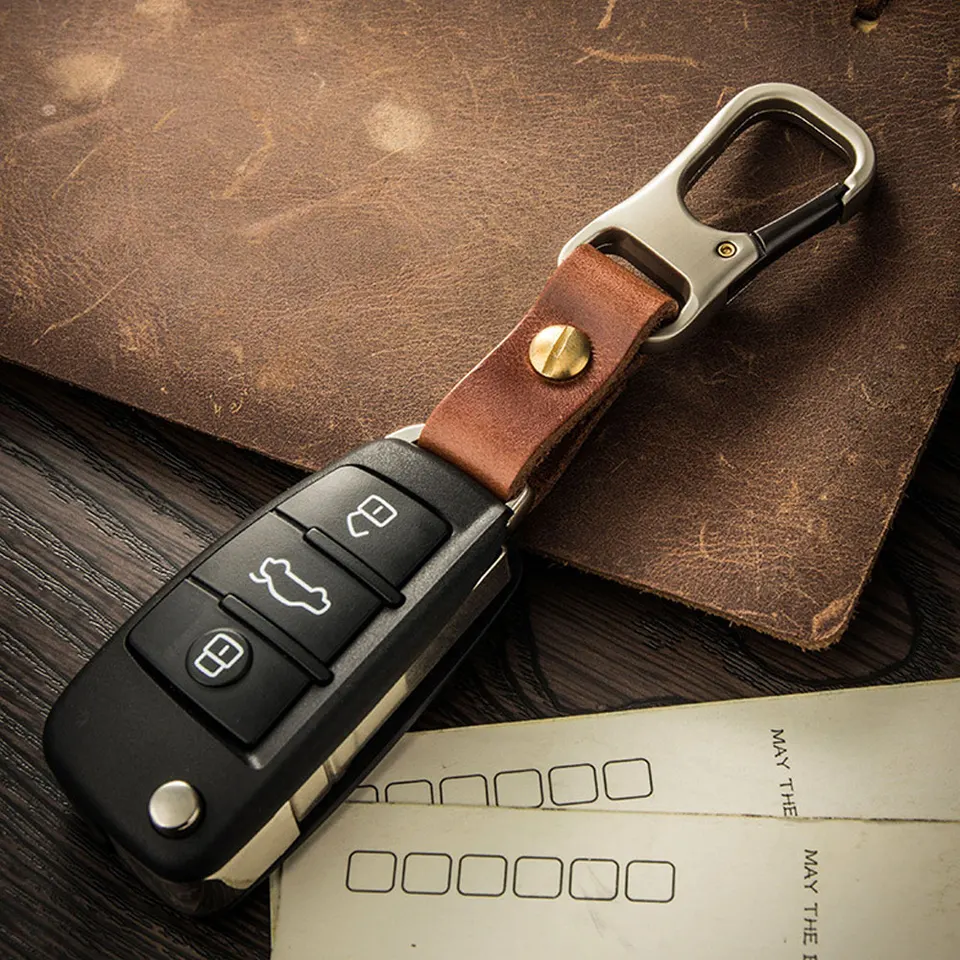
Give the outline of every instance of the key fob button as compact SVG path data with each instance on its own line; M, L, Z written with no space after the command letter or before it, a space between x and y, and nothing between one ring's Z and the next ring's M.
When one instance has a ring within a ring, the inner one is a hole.
M154 829L163 836L184 836L197 826L203 815L203 803L201 795L190 783L182 780L172 780L164 783L153 792L148 803L148 815Z
M236 623L220 609L217 598L198 585L187 581L177 586L132 629L128 642L133 649L217 724L248 747L258 742L308 685L308 677L285 657L253 632Z
M396 587L400 587L449 535L449 527L443 519L399 489L362 469L345 465L317 480L283 502L277 509L303 526L318 528L373 569Z
M236 596L297 641L324 663L329 663L342 648L377 611L381 605L377 596L335 563L304 542L302 531L278 515L266 514L229 541L194 571L193 577L221 594Z

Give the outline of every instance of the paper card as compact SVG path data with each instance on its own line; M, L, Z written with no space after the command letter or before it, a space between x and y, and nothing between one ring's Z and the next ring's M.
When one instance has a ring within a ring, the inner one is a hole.
M318 960L329 957L368 960L406 956L420 960L488 960L492 958L626 958L649 957L811 960L842 958L954 960L960 955L960 824L653 814L640 816L612 812L350 804L287 863L277 885L274 960Z
M355 800L419 803L819 817L960 820L960 680L950 680L643 710L408 734L354 795Z

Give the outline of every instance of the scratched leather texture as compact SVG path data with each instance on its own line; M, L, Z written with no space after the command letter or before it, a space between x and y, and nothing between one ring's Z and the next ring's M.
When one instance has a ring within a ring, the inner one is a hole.
M585 222L627 195L660 169L734 91L758 81L781 80L807 85L864 125L876 144L881 175L867 213L814 239L773 266L692 343L646 362L560 483L525 525L530 549L815 649L836 640L845 626L951 378L957 354L958 190L956 123L960 76L957 16L950 4L892 3L869 32L851 25L852 3L679 2L401 2L298 3L74 0L6 4L0 27L2 118L0 273L5 294L0 353L20 363L308 468L401 425L423 420L450 387L514 326L550 275L561 244ZM840 167L800 133L763 124L746 134L693 192L690 206L708 222L752 227L835 181Z

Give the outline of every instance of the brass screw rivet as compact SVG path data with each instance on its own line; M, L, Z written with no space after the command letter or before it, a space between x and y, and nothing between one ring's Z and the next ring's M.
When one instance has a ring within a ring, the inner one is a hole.
M719 256L723 258L729 258L734 256L737 252L737 247L732 241L722 241L717 246L716 251Z
M529 360L534 370L547 379L560 381L575 378L586 368L591 358L591 346L589 338L581 331L572 325L551 325L542 330L532 339L529 349Z

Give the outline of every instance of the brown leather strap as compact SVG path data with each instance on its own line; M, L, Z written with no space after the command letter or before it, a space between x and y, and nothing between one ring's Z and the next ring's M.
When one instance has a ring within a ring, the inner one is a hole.
M449 392L429 417L418 444L457 465L505 500L514 496L529 482L541 496L566 464L599 416L619 392L638 361L638 351L645 337L678 310L674 301L590 246L581 246L557 268L537 300L515 329ZM563 382L540 377L530 364L528 353L531 339L549 325L573 325L588 336L593 350L588 367L579 376Z

